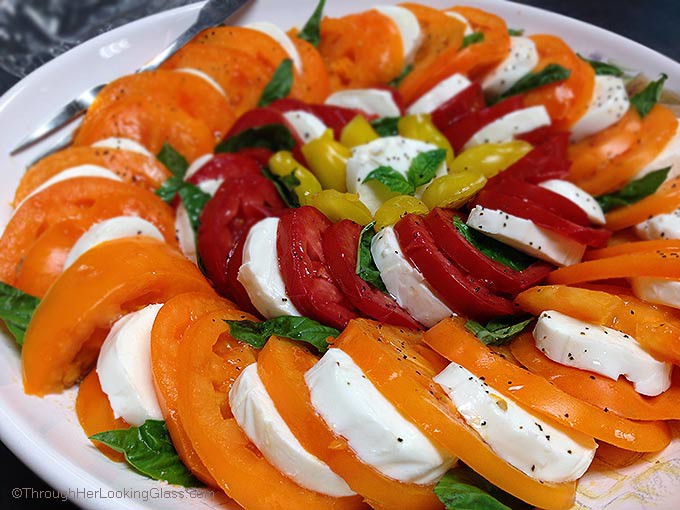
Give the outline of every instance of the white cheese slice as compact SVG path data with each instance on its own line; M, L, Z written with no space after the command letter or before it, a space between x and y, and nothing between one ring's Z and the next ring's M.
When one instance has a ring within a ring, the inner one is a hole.
M328 128L318 117L310 113L300 110L295 110L284 113L283 115L286 120L293 128L301 140L305 143L307 143L322 136Z
M180 249L184 256L190 260L197 265L197 258L196 233L192 225L187 211L181 199L175 210L175 233ZM196 187L213 197L223 182L223 178L216 179L207 179L199 183ZM208 155L201 157L207 158ZM205 160L204 164L210 159Z
M591 222L598 225L604 225L606 222L603 210L599 204L592 195L570 182L565 180L555 179L540 182L540 186L566 198L572 202L585 212Z
M661 239L680 239L680 207L674 211L670 213L656 215L636 225L635 230L637 234L640 238L648 240Z
M619 77L607 75L597 75L595 79L595 84L592 96L587 111L576 122L571 129L571 141L577 141L594 134L618 122L626 113L630 107L630 103L623 80Z
M472 35L473 31L469 22L465 17L457 12L453 11L443 11L446 15L456 19L464 24L464 36Z
M353 109L357 109L371 115L376 115L380 117L399 117L401 112L394 99L393 95L389 90L377 89L352 89L335 92L326 98L325 103L329 105Z
M423 38L421 28L417 18L411 11L403 7L397 6L378 6L373 8L390 19L396 25L401 37L403 48L404 61L407 65L412 62L421 43Z
M214 154L205 154L195 159L190 165L185 173L184 180L188 180L190 178L195 174L209 162L214 156Z
M478 145L492 143L505 143L513 140L515 136L531 132L538 128L550 125L551 121L548 113L543 105L539 105L521 109L509 113L483 127L472 136L465 144L463 149L467 149Z
M410 105L407 110L407 114L428 114L432 112L467 88L472 83L464 75L457 73L440 82Z
M172 70L175 72L193 75L202 79L223 96L227 97L226 93L219 83L212 77L206 73L197 69L191 68L179 68Z
M539 56L534 42L529 37L514 36L510 38L510 47L508 51L508 56L495 68L486 75L482 82L482 87L485 93L491 97L496 97L501 95L508 90L520 79L534 70L539 61Z
M98 141L91 145L92 147L99 148L110 148L116 150L124 150L141 154L150 157L154 157L154 155L142 145L136 141L127 138L115 137L111 137Z
M638 298L653 304L658 304L680 309L680 281L676 280L660 278L639 277L631 279L631 286L635 294Z
M245 25L245 28L247 28L261 32L275 40L284 50L292 61L296 70L301 75L303 71L303 65L302 60L296 47L288 35L275 24L268 22L256 22Z

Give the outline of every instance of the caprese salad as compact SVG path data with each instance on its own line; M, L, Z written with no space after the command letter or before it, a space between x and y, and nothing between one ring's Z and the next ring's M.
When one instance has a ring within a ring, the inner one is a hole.
M441 10L414 3L375 7L339 18L323 16L323 0L303 27L284 31L270 22L205 30L156 71L120 77L100 92L69 147L30 166L15 192L14 211L0 239L0 317L21 348L24 392L41 397L79 384L75 410L85 433L105 455L155 479L181 485L220 488L246 510L279 508L408 510L535 507L560 510L573 506L578 480L587 472L601 443L632 452L659 452L672 441L668 421L680 419L680 136L675 98L663 90L665 79L633 78L612 62L588 60L554 35L528 34L486 11L462 6Z

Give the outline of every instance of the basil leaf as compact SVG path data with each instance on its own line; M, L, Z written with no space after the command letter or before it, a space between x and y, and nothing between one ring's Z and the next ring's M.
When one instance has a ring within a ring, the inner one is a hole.
M289 94L293 84L293 64L291 59L284 59L279 65L275 71L270 81L263 90L262 94L257 106L264 107L277 100L285 98Z
M444 475L437 484L434 489L435 494L445 506L446 510L505 510L534 508L506 493L483 478L466 466L460 464Z
M35 297L7 284L0 282L0 320L4 321L7 328L14 337L16 342L19 346L23 345L25 334L34 312L40 302L39 298Z
M197 234L200 224L199 219L207 202L211 199L211 195L203 191L196 186L188 182L184 182L183 186L179 189L178 193L186 210L193 229Z
M466 322L465 327L486 345L504 345L511 341L515 336L522 332L533 319L531 318L517 322L517 318L501 318L493 319L484 326L477 322L470 320Z
M397 88L406 77L411 73L414 65L410 64L403 68L403 69L399 75L388 83L389 87Z
M306 317L294 316L282 316L262 322L257 322L245 320L237 321L225 320L230 329L230 335L234 338L249 344L258 349L263 347L271 336L277 336L308 343L317 349L320 353L324 353L328 348L327 338L331 337L336 338L340 333L337 329L326 326Z
M119 452L124 453L126 461L139 472L155 480L163 480L173 484L189 487L194 487L202 485L189 471L180 460L169 435L165 422L156 420L147 420L139 427L131 427L126 430L115 430L94 434L90 439L100 442Z
M391 191L405 195L413 195L415 192L415 188L412 183L396 170L389 166L381 166L371 171L364 179L363 183L374 180L379 182L385 186Z
M508 34L511 36L522 36L524 33L524 29L518 29L508 28Z
M484 40L484 36L483 32L475 32L464 37L462 42L461 49L465 48L469 46L483 41Z
M630 102L637 111L641 117L645 117L659 100L663 89L664 83L668 77L665 73L662 73L659 79L651 82L641 91L630 98Z
M380 273L374 261L371 250L371 242L375 234L374 228L375 222L372 222L363 228L360 235L357 250L357 255L356 274L362 279L385 293L387 292L385 285L381 278Z
M629 183L617 192L596 197L597 201L605 213L618 207L631 205L656 192L657 190L666 179L670 171L671 167L666 167L649 173L641 178L633 181Z
M462 221L460 217L454 215L453 223L456 228L465 239L484 255L488 258L506 266L516 271L523 271L534 262L533 258L509 246L483 234L471 228Z
M157 156L157 159L166 166L173 176L183 179L189 166L188 161L168 143L166 141Z
M165 180L157 190L155 190L155 194L167 203L171 203L174 199L176 195L185 183L182 177L174 175L169 178Z
M250 128L221 142L215 149L215 153L233 153L245 148L263 147L273 152L284 150L291 151L295 145L295 140L288 128L281 124L268 124L262 126Z
M381 137L394 136L398 135L398 125L399 117L385 117L370 122L373 128Z
M557 64L550 64L538 72L530 72L518 80L512 87L502 94L501 98L506 98L515 95L524 93L530 90L560 81L568 79L572 71Z
M624 75L623 70L616 66L612 64L595 60L589 59L580 54L577 53L577 56L583 60L589 63L594 70L596 75L610 75L620 77Z
M420 153L412 160L407 173L407 179L415 189L431 181L434 177L438 169L446 157L446 149L437 149L428 152Z
M295 192L295 188L300 185L300 181L291 173L285 176L279 176L271 172L269 168L265 167L262 171L265 176L273 183L286 206L290 208L296 208L300 206L299 198Z
M306 41L317 48L321 40L320 29L320 24L326 0L320 0L319 3L309 19L302 29L297 35L297 37Z

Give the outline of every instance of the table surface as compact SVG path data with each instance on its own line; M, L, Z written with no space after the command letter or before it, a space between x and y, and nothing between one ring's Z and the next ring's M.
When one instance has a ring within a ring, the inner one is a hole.
M572 0L568 2L561 0L525 0L520 3L533 5L589 22L625 36L654 49L680 62L680 44L674 34L680 24L680 5L677 0L656 0L652 2L640 2L636 0ZM17 458L0 442L0 465L4 466L3 473L0 482L0 508L28 510L45 508L47 503L50 510L76 510L75 506L68 502L40 499L13 499L10 492L15 488L32 488L40 491L50 488ZM16 82L18 78L0 69L0 93L3 93Z

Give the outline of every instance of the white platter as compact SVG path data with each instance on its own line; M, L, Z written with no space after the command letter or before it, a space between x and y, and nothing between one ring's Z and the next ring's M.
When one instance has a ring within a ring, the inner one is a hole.
M78 424L73 407L74 391L42 399L24 395L22 390L19 352L9 337L0 338L0 439L33 470L77 505L94 509L175 509L234 508L225 498L202 491L196 494L183 491L167 492L175 488L144 479L122 465L112 463L91 446ZM60 106L90 87L129 73L159 51L193 21L201 4L195 4L146 18L104 34L77 47L32 73L0 98L0 166L2 173L0 192L0 226L4 226L11 211L9 204L16 186L26 166L46 144L15 158L7 156L10 149ZM670 447L658 456L632 456L627 468L614 469L600 461L580 484L577 508L642 509L680 509L680 438ZM582 22L531 7L498 0L470 0L461 3L478 6L500 15L514 28L523 28L529 33L551 33L561 36L580 53L602 55L652 77L663 71L669 75L668 87L680 91L680 64L628 39ZM316 0L257 0L232 23L239 24L254 21L272 21L285 28L303 23L316 4ZM360 11L377 3L366 0L329 0L326 12L331 16ZM453 0L421 0L426 4L442 8L455 4ZM382 4L399 3L393 0L380 0Z

